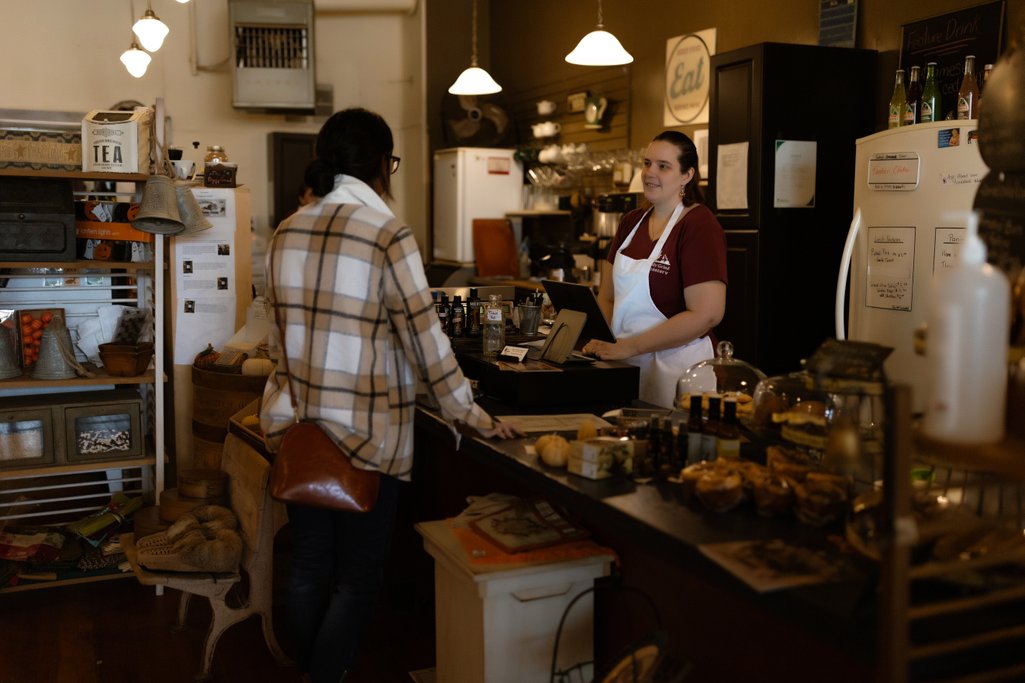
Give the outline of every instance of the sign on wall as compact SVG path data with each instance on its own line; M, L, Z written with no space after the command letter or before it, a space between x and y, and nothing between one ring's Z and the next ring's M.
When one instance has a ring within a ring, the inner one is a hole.
M666 49L666 69L664 107L664 126L674 126L707 123L710 79L710 59L716 49L716 29L712 28L668 39Z

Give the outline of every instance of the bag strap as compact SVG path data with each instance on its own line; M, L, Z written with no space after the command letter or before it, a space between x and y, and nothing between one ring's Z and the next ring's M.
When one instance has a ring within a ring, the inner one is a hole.
M296 423L300 422L298 406L295 391L292 386L292 380L288 365L288 357L287 350L285 346L285 329L281 322L278 310L278 299L277 294L274 288L273 265L274 261L274 246L276 241L272 238L270 250L270 257L268 261L268 286L273 294L273 302L272 306L275 322L279 332L280 342L280 361L283 365L286 376L286 382Z

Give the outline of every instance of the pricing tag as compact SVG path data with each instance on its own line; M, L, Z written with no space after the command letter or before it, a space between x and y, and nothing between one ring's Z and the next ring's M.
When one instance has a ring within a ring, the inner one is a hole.
M498 356L503 360L510 360L518 362L522 362L528 353L529 349L525 347L513 346L507 345L502 350Z

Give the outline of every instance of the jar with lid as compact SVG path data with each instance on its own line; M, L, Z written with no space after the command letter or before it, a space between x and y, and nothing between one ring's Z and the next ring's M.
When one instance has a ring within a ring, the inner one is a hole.
M837 409L833 396L816 385L811 375L806 370L767 378L758 384L754 396L754 408L751 429L760 435L772 439L779 439L817 451L824 451L827 445L828 425L835 416Z
M754 392L759 382L765 378L765 374L747 362L733 358L733 344L728 341L720 341L717 346L715 358L697 363L687 370L677 382L676 399L676 406L678 410L689 411L690 395L719 395L721 399L734 397L737 402L737 416L742 422L752 414ZM707 411L707 399L703 404L703 409Z
M205 163L213 164L217 164L229 161L228 155L222 146L218 145L212 145L207 147L207 152L204 158Z

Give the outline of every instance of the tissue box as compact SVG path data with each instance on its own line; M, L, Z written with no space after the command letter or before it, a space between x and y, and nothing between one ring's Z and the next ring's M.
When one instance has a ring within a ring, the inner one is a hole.
M149 174L150 165L150 140L154 111L148 107L137 107L133 112L95 110L88 113L82 122L82 170L88 172L134 173Z

